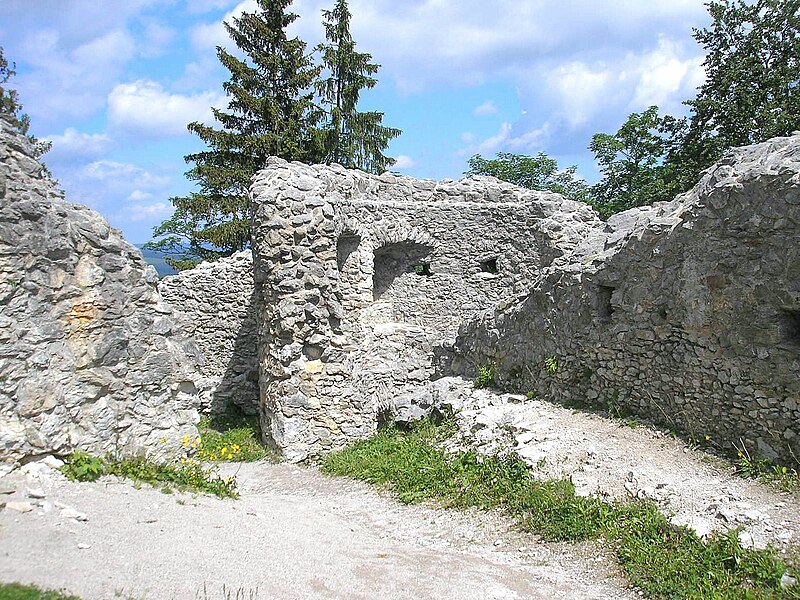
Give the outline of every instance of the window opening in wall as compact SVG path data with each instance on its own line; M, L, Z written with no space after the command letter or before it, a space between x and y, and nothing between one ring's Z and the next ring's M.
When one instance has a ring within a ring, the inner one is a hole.
M412 274L423 276L431 276L430 256L433 250L430 246L410 241L389 244L378 248L374 252L373 299L378 300L391 288L396 279Z
M414 265L414 273L419 276L432 276L431 268L429 263L421 262Z
M480 268L482 272L494 274L498 274L498 267L497 258L495 257L484 260L480 262Z
M782 311L781 319L782 337L784 344L796 350L800 351L800 309L789 309Z
M607 321L611 319L614 312L612 304L612 297L615 287L600 285L597 292L597 302L598 314L600 318Z
M339 271L343 270L350 257L357 249L361 241L360 236L349 234L351 235L344 234L337 241L337 264Z

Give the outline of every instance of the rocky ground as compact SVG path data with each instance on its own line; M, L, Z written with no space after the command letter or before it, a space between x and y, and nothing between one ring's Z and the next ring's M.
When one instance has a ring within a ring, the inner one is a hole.
M68 482L49 460L29 464L0 478L0 579L66 589L86 599L105 598L251 598L423 598L528 599L565 597L582 599L637 598L637 591L629 589L602 545L546 544L518 531L499 514L440 510L433 506L402 506L385 493L355 481L325 477L313 468L259 463L223 465L224 474L236 473L242 497L236 501L186 493L170 494L111 478L84 484ZM437 381L472 445L485 452L515 450L543 477L571 477L580 493L613 497L642 496L654 499L678 523L687 523L703 535L715 529L741 526L745 543L790 548L800 534L800 501L798 497L735 475L729 464L655 430L530 399L478 390L460 379Z
M512 451L526 461L542 479L570 477L579 494L615 498L630 496L655 500L675 524L689 525L702 537L716 530L741 528L740 537L744 545L762 548L768 545L784 550L800 542L800 494L791 494L736 474L731 462L714 456L700 448L690 446L666 432L631 421L570 409L548 402L511 394L499 394L486 390L475 390L473 385L460 378L443 378L434 383L442 403L456 413L456 418L467 445L487 454Z

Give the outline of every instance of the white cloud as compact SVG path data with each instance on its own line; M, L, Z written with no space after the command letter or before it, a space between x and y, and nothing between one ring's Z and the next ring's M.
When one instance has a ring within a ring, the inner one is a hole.
M154 175L142 168L133 164L104 160L91 162L83 168L79 178L99 181L110 187L121 189L142 190L140 189L161 190L170 184L170 178L166 176Z
M216 10L226 9L231 6L237 3L240 0L192 0L186 4L188 4L188 10L192 13L204 13Z
M62 157L79 155L80 156L97 156L109 147L111 140L107 134L91 134L79 132L74 128L68 127L62 135L50 135L43 138L46 141L50 141L53 145L52 150L48 154L48 158L55 155Z
M657 49L633 61L638 63L638 82L631 105L636 111L646 106L657 105L670 112L676 109L674 105L676 98L690 97L692 91L704 82L703 57L693 56L682 59L679 45L662 37Z
M475 116L486 116L496 114L498 113L498 109L493 100L488 100L475 108L472 114Z
M211 23L200 24L192 28L190 35L191 40L195 50L202 51L212 51L218 46L229 47L234 46L223 24L223 21L230 23L234 17L237 17L244 12L255 12L259 9L256 0L245 0L239 2L235 7L226 13L222 20Z
M124 64L134 56L135 44L129 33L120 29L107 32L82 44L74 45L63 39L63 32L56 29L39 29L26 36L22 45L21 55L30 66L30 70L19 75L17 81L23 98L35 97L36 103L26 102L26 109L30 111L35 121L39 119L53 121L63 117L81 118L92 114L105 104L105 91L121 72Z
M560 98L560 110L571 127L576 127L585 123L599 110L603 108L602 99L610 90L612 82L612 74L606 66L601 64L594 69L582 63L572 62L559 66L545 75L545 85Z
M108 96L108 116L110 125L116 129L129 131L154 137L178 136L188 134L186 126L189 122L197 121L207 123L213 123L211 106L223 108L227 103L224 95L213 92L205 92L193 95L170 94L158 83L147 80L139 80L133 83L117 85Z
M151 199L153 198L153 194L136 189L130 194L127 199L134 202L139 202Z
M476 154L490 156L503 151L526 154L541 149L550 132L550 125L546 124L540 128L527 131L521 131L509 122L503 122L497 133L481 141L476 143L474 134L470 133L462 134L461 139L468 145L457 152L458 156L470 156Z
M351 0L353 35L362 50L370 52L384 66L382 74L391 76L402 89L409 92L449 84L474 85L498 77L516 76L537 67L585 60L586 54L601 54L600 60L610 60L627 52L652 45L659 35L688 37L690 27L706 22L706 9L699 0L622 0L604 3L600 9L595 0L563 0L559 2L520 2L516 0L498 0L488 3L482 0L421 0L399 3L392 0ZM303 0L297 12L311 20L319 20L319 10L326 4L325 0Z
M128 219L133 222L137 222L159 217L164 217L168 215L172 209L171 205L163 202L152 204L137 204L126 207L125 214Z
M151 21L147 23L144 32L144 38L140 44L140 54L146 57L156 57L160 56L164 53L175 38L177 32L172 28L168 27L156 21Z
M396 158L394 163L391 168L401 170L410 169L416 166L416 161L410 157L406 155L398 155Z

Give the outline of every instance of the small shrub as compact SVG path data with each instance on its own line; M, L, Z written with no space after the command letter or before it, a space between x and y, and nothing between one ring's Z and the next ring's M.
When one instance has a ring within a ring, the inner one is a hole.
M142 457L126 457L107 464L106 469L107 473L143 482L156 486L160 484L171 484L180 489L187 489L212 494L222 498L227 497L234 498L238 497L236 482L234 477L223 478L218 475L215 470L204 467L199 461L185 458L178 463L157 463Z
M551 374L555 374L558 369L557 359L554 355L549 357L545 358L545 366L547 371Z
M67 478L73 481L95 481L105 473L105 467L103 459L92 455L84 451L75 450L68 458L60 470Z
M784 491L793 492L800 491L800 474L795 470L782 465L778 465L765 458L753 458L742 443L742 448L734 446L737 450L736 473L749 478L758 479L763 482L776 485Z
M493 365L485 365L477 367L477 376L474 383L477 389L493 387L496 382L496 366L492 364Z

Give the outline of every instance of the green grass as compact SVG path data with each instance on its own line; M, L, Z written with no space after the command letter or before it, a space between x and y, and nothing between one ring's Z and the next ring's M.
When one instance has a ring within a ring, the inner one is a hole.
M70 455L61 470L69 479L77 481L93 481L105 474L115 475L167 489L171 485L180 490L188 490L212 494L222 498L226 497L237 498L238 494L234 477L225 478L218 476L214 470L206 467L196 460L185 460L175 463L158 463L142 457L130 457L116 458L109 456L102 458L77 450Z
M7 584L5 583L0 583L0 600L80 600L78 596L67 595L61 592L51 591L45 591L34 585L24 585L16 583Z
M790 493L800 493L800 474L794 469L781 465L776 464L765 458L754 458L743 445L742 448L736 447L738 451L738 458L736 462L736 473L744 477L756 479Z
M225 415L212 418L203 418L199 424L200 442L196 452L199 460L238 462L251 462L261 460L270 456L270 452L266 449L260 441L260 430L257 417L246 417L239 415Z
M799 586L786 590L781 589L780 578L787 569L773 550L754 551L742 547L735 532L701 540L689 528L673 526L653 503L644 501L604 502L598 499L577 496L571 483L565 480L539 481L532 476L526 464L512 457L482 457L472 452L448 455L436 445L455 431L450 421L440 425L424 422L406 434L392 428L327 457L321 469L328 474L349 476L376 484L390 486L402 502L410 503L431 500L449 507L503 508L516 518L523 528L551 541L577 541L602 538L612 547L630 582L654 598L687 599L743 599L800 598Z

